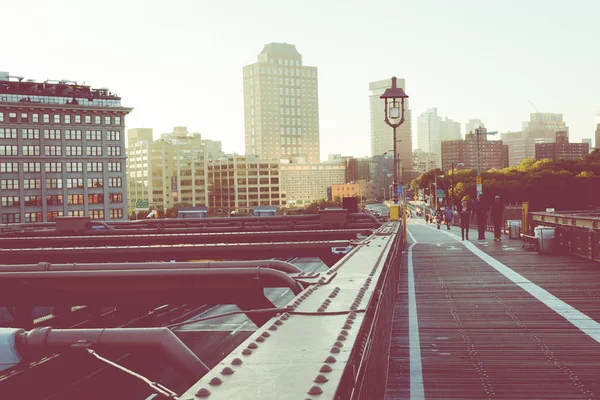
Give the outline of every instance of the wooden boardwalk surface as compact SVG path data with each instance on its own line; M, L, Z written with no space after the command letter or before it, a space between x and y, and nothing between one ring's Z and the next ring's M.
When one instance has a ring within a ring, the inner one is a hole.
M413 220L409 226L412 254L405 254L401 289L395 312L386 399L589 399L600 398L600 264L572 256L540 255L521 249L521 241L504 238L502 242L494 242L488 231L486 241L461 242L459 228L437 230L419 220ZM416 319L411 319L409 290L412 284L416 297ZM417 356L409 350L415 345L414 332L419 339ZM414 279L410 280L408 257L412 258ZM471 231L471 238L478 236Z

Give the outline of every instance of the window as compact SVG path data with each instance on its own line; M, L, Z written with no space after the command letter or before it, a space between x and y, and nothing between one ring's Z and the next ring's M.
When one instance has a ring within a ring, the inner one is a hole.
M0 180L0 190L18 190L19 188L19 180L15 179L2 179L4 180Z
M87 165L87 172L102 172L103 170L103 163L101 162L88 162Z
M84 210L69 210L68 212L68 216L73 217L83 217L84 215Z
M120 116L116 116L115 118L114 116L114 125L121 126L121 118Z
M50 123L50 115L48 114L43 114L43 122L46 123Z
M50 206L53 205L63 205L63 195L49 195L47 196L46 197L46 204Z
M23 151L23 156L39 156L40 154L40 147L38 146L27 145L22 147Z
M27 206L40 206L42 205L42 201L41 196L37 195L31 195L29 196L24 196L24 205Z
M66 172L82 172L83 170L83 163L81 162L69 162L65 164L66 168Z
M20 214L18 213L8 214L4 214L3 212L2 217L2 222L3 224L14 223L19 223L20 221Z
M44 139L60 140L60 130L50 129L51 130L45 129L44 132Z
M27 190L28 189L40 189L41 187L41 180L39 179L25 179L21 182L23 182L23 188Z
M2 112L0 112L0 122L4 122L4 113Z
M27 212L23 215L25 215L25 219L24 222L42 222L42 213L40 212Z
M84 203L84 199L83 194L79 194L73 195L69 194L67 197L67 201L69 205L79 204L83 204Z
M81 140L82 138L82 131L80 130L65 130L65 139L68 140Z
M17 156L18 154L18 149L16 145L0 145L0 156Z
M59 114L55 114L54 116L53 114L53 120L54 124L60 124L60 116Z
M0 165L0 173L8 173L19 172L19 164L16 162L1 162Z
M109 202L112 203L122 203L122 193L109 193Z
M87 187L90 188L102 188L103 186L103 178L88 178L87 181Z
M27 123L29 122L29 118L27 113L21 113L21 123Z
M62 154L62 150L61 146L44 146L44 155L47 156L61 156Z
M120 156L121 154L121 147L117 146L109 146L107 149L107 155L110 156Z
M86 155L91 156L102 156L102 147L98 146L93 146L95 147L86 147Z
M81 122L81 115L74 115L74 119L76 124L80 124Z
M108 165L108 171L111 172L120 172L121 170L121 163L119 162L109 162Z
M80 146L65 146L65 155L68 156L81 156L82 154L82 147Z
M63 211L50 211L52 212L47 212L47 221L49 222L53 222L57 217L61 217L64 215Z
M17 121L17 114L14 112L10 112L9 115L9 122L16 123Z
M99 130L93 130L91 131L87 130L86 133L86 140L94 140L98 141L102 139L101 134L102 132Z
M22 167L23 165L23 171L26 172L40 172L41 170L41 164L38 162L23 162Z
M104 217L104 210L100 209L102 210L89 210L89 215L91 219L103 219Z
M114 219L118 219L123 218L123 209L119 208L120 209L110 209L109 212L109 218Z
M66 124L70 124L71 122L71 116L70 114L66 114L65 116L64 114L64 123Z
M104 119L104 123L105 125L109 125L111 124L111 120L110 116L105 116Z
M62 179L58 178L49 178L51 179L46 179L46 188L48 189L61 188L63 187L63 183Z
M88 204L103 204L104 202L104 195L102 194L89 194L88 197Z
M20 200L19 196L4 196L0 198L0 205L3 207L18 207L20 204Z
M46 162L45 165L45 172L62 172L62 163L60 162Z
M17 137L17 129L15 128L0 128L0 139L16 139Z
M91 124L91 116L89 115L85 115L84 117L85 121L85 124Z
M66 182L67 186L68 189L75 188L83 188L83 178L67 178Z
M39 139L40 137L40 133L39 129L33 129L29 128L31 129L23 129L21 130L22 138L25 139Z
M32 115L32 122L35 123L39 123L39 114L35 113L33 114Z
M94 116L94 124L96 125L100 125L101 123L101 117L99 116Z
M109 180L109 187L122 187L122 178L120 177L110 177ZM18 181L17 182L18 184Z
M110 141L116 141L120 140L120 131L107 131L106 139Z

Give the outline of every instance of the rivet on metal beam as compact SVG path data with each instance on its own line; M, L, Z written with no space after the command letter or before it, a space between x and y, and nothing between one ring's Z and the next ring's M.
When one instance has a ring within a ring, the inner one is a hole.
M278 329L276 325L271 325L268 329L271 331L276 331Z
M332 370L332 368L328 365L327 364L323 365L320 369L320 372L331 372Z
M313 386L308 392L308 394L313 395L318 395L323 393L322 389L321 388L317 386Z
M347 324L352 324L355 322L351 319L353 318L348 318L346 321Z
M339 347L335 347L335 346L331 348L330 353L336 354L341 352L339 351L341 351Z
M210 396L211 392L207 389L206 388L202 388L198 390L195 395L197 397L206 397Z
M353 305L349 308L354 311L355 310L357 310L357 306Z
M325 310L325 308L321 306L321 308L320 306L317 310L317 312L324 312Z
M265 341L265 339L261 336L260 336L256 338L256 341L261 343Z
M269 333L265 331L266 332L264 332L260 335L265 338L270 337L270 334Z
M277 320L273 323L276 325L280 325L279 326L283 324L284 323L280 320L282 319L284 318L282 318ZM286 317L285 319L287 319Z
M356 319L356 312L353 312L349 313L349 314L348 318L352 320Z
M320 374L315 378L314 382L317 383L324 383L328 381L329 379L323 375L321 374Z
M334 363L336 362L336 358L332 356L328 356L324 362L330 364Z
M346 337L343 335L338 335L337 340L340 341L346 340Z
M246 348L247 349L243 349L242 352L243 355L248 355L252 354L252 351L250 349Z
M231 363L233 365L240 365L244 362L239 358L234 358Z
M351 325L347 324L346 323L343 327L343 329L348 330L346 329L350 329L352 328Z
M342 335L347 336L349 333L345 330L343 330L339 333Z
M216 386L221 384L222 382L222 380L218 377L214 377L210 380L209 384L213 386Z
M225 367L221 372L221 374L226 375L230 375L234 373L234 370L229 367Z
M339 341L336 341L334 344L334 346L342 348L340 347L343 347L343 343Z
M258 348L258 345L256 343L252 342L247 346L250 349L254 349Z

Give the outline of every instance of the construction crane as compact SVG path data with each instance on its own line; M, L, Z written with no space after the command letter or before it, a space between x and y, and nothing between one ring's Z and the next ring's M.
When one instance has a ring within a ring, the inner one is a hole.
M535 105L529 100L528 101L533 108L535 109L538 114L539 114L539 111Z

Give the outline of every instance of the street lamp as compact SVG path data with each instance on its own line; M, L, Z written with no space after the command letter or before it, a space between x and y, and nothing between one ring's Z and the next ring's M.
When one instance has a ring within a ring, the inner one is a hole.
M385 103L384 109L385 121L389 126L393 128L393 144L394 166L393 191L393 200L394 204L398 204L398 198L397 187L398 181L397 148L396 131L398 127L404 123L405 119L405 101L408 97L402 88L397 88L397 78L392 76L392 87L387 89L379 98L384 99Z
M493 131L495 132L487 132L486 128L480 126L480 127L475 129L476 140L477 162L477 181L476 181L478 196L482 194L482 187L480 159L480 141L479 137L481 134L490 135L495 135L499 132Z

